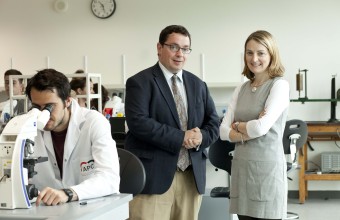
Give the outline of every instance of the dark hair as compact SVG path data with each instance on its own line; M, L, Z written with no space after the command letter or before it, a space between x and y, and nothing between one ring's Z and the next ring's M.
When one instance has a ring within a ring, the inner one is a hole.
M77 92L78 87L79 88L83 89L86 85L86 79L85 77L81 77L77 78L76 77L72 78L72 79L70 83L71 89Z
M107 101L109 101L109 93L107 89L102 85L101 85L102 101L102 107L103 109ZM94 108L99 111L102 111L98 109L98 100L96 99L92 99L91 102L91 109ZM93 85L93 89L96 94L98 93L98 83L94 83Z
M168 38L169 35L173 33L178 33L183 35L189 37L190 45L191 47L191 36L187 29L185 27L178 25L172 25L168 26L161 31L159 38L159 42L161 45L165 45L164 44Z
M32 88L34 88L39 91L43 91L48 90L54 92L54 88L57 92L58 97L60 97L62 101L66 101L67 99L70 95L71 87L70 89L70 84L68 79L63 73L59 72L54 69L45 69L38 71L29 81L25 92L31 101L31 92Z
M23 75L21 72L15 69L11 69L7 70L4 74L4 78L5 76L16 75ZM23 79L18 79L18 80L21 84L23 81Z
M78 88L82 89L86 87L86 77L73 77L70 83L71 87L71 89L75 91L76 93ZM85 70L79 69L74 73L78 74L79 72L79 74L83 74ZM92 82L91 78L90 81L91 82Z
M80 69L78 69L78 71L77 69L75 73L85 73L84 70Z

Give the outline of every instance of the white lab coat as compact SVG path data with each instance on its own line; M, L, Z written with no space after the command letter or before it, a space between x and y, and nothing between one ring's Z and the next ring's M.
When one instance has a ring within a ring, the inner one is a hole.
M119 185L120 181L118 156L115 141L112 139L109 121L102 115L96 111L80 107L74 99L71 106L71 116L65 141L64 151L63 174L63 179L60 178L60 172L57 163L51 137L50 131L38 131L38 135L35 139L35 152L33 156L41 156L48 157L48 161L36 164L35 170L39 173L32 178L32 181L40 191L46 187L50 187L58 189L67 188L72 188L77 194L80 200L103 196L115 193L119 193Z
M8 101L5 101L3 105L3 109L1 113L0 120L1 123L4 123L5 121L5 113L9 114L10 116L10 100L6 100ZM15 108L17 104L17 100L13 100L13 108ZM7 124L7 121L6 122Z

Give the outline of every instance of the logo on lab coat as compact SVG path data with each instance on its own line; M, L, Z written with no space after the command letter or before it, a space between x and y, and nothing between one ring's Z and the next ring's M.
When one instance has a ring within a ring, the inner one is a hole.
M81 162L80 165L80 171L82 176L85 176L91 174L94 170L95 166L94 168L94 160L92 160L94 159L90 160L86 162Z

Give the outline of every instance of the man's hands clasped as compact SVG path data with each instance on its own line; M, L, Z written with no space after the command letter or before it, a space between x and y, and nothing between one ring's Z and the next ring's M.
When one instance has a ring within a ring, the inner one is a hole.
M184 136L183 146L187 149L197 148L197 147L201 145L202 141L202 134L199 128L197 127L194 128L190 130L185 131L185 138Z

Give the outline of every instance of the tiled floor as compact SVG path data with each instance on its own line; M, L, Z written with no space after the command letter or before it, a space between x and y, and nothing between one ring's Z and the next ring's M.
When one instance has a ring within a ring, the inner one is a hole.
M310 198L306 200L304 204L300 204L298 199L289 199L288 202L288 211L298 213L299 217L300 220L340 220L340 199L326 199Z

